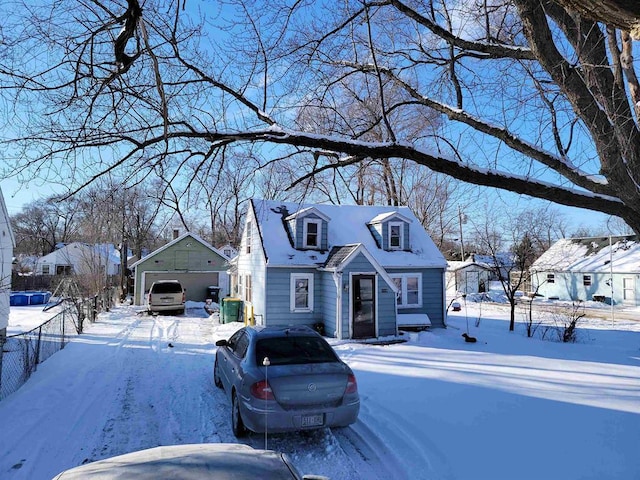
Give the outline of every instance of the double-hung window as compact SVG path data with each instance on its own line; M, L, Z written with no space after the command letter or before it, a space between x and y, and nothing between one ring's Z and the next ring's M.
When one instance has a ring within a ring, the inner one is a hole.
M404 237L404 224L400 222L390 222L388 228L388 244L390 250L399 250L403 249Z
M304 219L303 228L303 248L308 248L319 249L321 244L321 237L322 221L317 219Z
M296 312L309 312L313 311L313 293L314 285L313 274L307 273L296 273L291 274L290 285L290 310Z
M422 276L418 273L408 273L392 275L391 276L398 290L397 297L397 302L398 308L414 308L422 306Z
M245 235L246 252L247 254L251 253L252 232L252 222L248 221L246 225L246 237Z

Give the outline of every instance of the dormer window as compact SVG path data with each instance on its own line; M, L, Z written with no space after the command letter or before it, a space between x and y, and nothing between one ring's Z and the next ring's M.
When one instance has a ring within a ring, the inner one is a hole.
M390 250L399 250L403 249L404 243L404 224L401 222L389 222L388 232L389 232L388 244Z
M303 234L303 248L320 249L321 236L322 222L320 219L304 219Z

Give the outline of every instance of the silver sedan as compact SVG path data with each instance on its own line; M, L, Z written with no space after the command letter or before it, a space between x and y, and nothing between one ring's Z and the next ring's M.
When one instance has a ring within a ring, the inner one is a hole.
M350 367L343 362L328 343L314 330L306 326L286 327L257 327L243 327L228 339L218 341L214 369L214 381L217 387L224 388L232 405L231 419L234 434L238 437L243 436L247 431L272 433L331 427L342 427L350 425L357 420L360 404L356 379Z

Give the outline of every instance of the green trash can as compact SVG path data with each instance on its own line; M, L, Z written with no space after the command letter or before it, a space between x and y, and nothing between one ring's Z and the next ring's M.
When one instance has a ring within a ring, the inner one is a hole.
M242 300L236 298L226 297L222 299L220 307L220 317L221 323L228 323L237 322L242 320Z

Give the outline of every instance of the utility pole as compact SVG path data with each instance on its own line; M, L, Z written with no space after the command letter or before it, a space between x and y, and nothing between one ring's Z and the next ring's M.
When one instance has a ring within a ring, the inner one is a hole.
M126 230L125 226L126 218L126 190L123 188L122 199L122 218L121 231L120 270L121 300L125 300L128 294L128 281L127 274L128 264L127 260L128 254L128 247L126 237Z
M465 257L465 253L463 235L463 231L462 227L463 223L463 219L461 209L461 208L458 204L459 228L460 233L461 253L461 261L464 261Z

